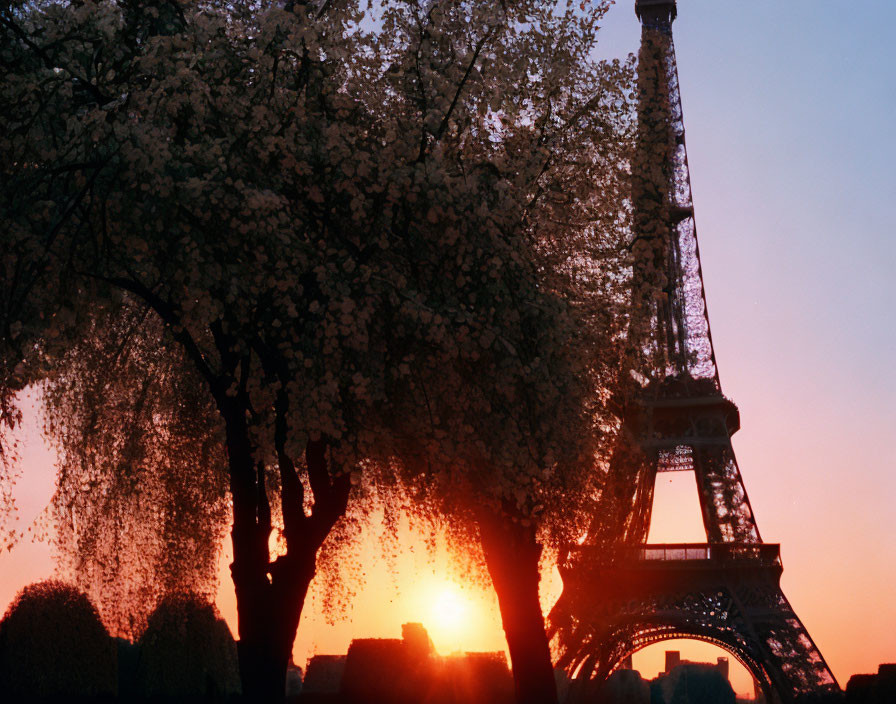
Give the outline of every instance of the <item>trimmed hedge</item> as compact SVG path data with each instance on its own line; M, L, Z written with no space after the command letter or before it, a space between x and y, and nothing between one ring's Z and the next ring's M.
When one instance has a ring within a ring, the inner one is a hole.
M0 691L11 700L35 700L61 697L82 698L110 697L116 695L117 685L116 649L95 608L87 596L76 588L59 580L47 580L24 587L10 605L0 625Z
M221 619L213 605L200 597L188 594L165 597L148 619L147 627L138 642L140 651L136 675L136 690L144 697L151 699L186 699L205 698L213 700L224 700L240 691L240 686L236 644L225 621Z

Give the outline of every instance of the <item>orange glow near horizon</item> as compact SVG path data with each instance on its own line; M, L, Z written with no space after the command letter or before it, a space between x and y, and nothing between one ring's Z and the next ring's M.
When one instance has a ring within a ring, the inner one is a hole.
M299 633L294 653L297 663L314 653L342 653L352 637L400 637L402 623L419 622L425 627L437 652L443 655L464 651L499 651L505 648L497 602L493 592L482 584L479 576L469 574L452 556L443 539L432 553L426 548L427 537L405 526L398 537L405 549L387 565L380 556L381 536L372 536L363 546L361 559L373 565L347 613L334 615L336 622L330 625L319 607L319 594L313 589L300 630L307 627L306 634Z
M294 661L301 666L314 654L344 653L353 637L399 638L402 623L413 621L424 623L439 653L504 650L506 646L495 595L479 576L469 574L452 559L445 539L438 539L435 554L427 550L428 537L403 527L397 537L402 551L390 560L383 559L383 534L371 526L363 537L358 559L367 573L345 612L327 616L322 609L321 586L314 586L307 600L294 649ZM896 581L896 562L876 561L877 552L888 548L863 541L848 542L847 534L861 526L861 513L852 525L816 521L815 551L807 548L804 524L788 527L784 520L793 501L809 501L809 493L763 493L763 482L751 480L757 473L745 472L746 485L760 489L750 493L762 527L772 528L765 538L784 543L784 590L843 687L851 674L876 671L878 663L896 660L896 607L889 598L889 585ZM657 480L650 542L700 542L705 541L693 472L661 474ZM30 525L46 506L53 491L54 453L37 431L39 424L34 409L27 409L20 453L21 465L28 470L15 489L20 529ZM0 552L0 612L24 585L53 575L54 565L50 545L30 542L27 537L11 552ZM634 666L648 679L663 670L665 649L680 650L683 659L714 662L719 655L729 656L732 683L739 696L752 696L752 681L731 655L706 643L675 640L651 646L633 655ZM225 541L219 572L218 607L236 637L237 631L235 600L229 573L229 541ZM546 614L563 587L555 568L542 574L542 605ZM854 552L840 550L836 555L858 566L851 574L835 568L834 562L817 560L825 541L842 548L848 545ZM748 457L764 447L758 441L742 456L742 466L753 466ZM812 583L818 575L822 566L823 581ZM853 598L860 591L865 598Z

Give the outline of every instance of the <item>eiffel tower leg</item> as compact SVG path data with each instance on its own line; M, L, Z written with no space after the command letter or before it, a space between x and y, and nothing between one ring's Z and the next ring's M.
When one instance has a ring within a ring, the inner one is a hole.
M735 591L737 606L753 637L759 643L763 661L777 692L785 692L784 701L798 703L840 701L840 689L828 666L820 652L778 585L764 584L754 582L741 585Z
M619 434L614 447L604 488L595 513L595 518L589 530L589 540L591 544L602 546L611 551L617 544L638 544L646 541L649 530L657 468L656 457L648 456L624 429Z
M713 543L733 542L740 543L760 543L761 539L729 438L717 442L693 448L695 471L700 501L708 542Z

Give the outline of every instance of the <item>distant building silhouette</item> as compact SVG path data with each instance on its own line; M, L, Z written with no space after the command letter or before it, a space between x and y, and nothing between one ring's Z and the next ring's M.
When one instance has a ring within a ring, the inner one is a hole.
M441 658L429 683L424 704L509 704L514 701L513 681L504 652L469 652Z
M644 680L639 672L630 668L620 668L602 683L598 681L573 681L568 689L569 694L561 700L562 704L735 704L736 696L728 680L729 672L729 662L727 657L719 657L715 663L704 663L682 660L680 651L671 650L665 652L665 669L652 681Z
M341 691L346 702L378 704L392 703L409 704L414 701L430 668L430 650L420 647L420 643L414 639L410 644L403 639L354 639L349 646L341 686Z
M860 674L854 675L849 679L846 689L846 704L891 704L896 701L896 664L880 664L877 674Z
M339 693L346 664L346 655L316 655L308 660L302 689L303 695L334 695Z
M717 669L727 682L729 680L729 661L727 657L723 656L719 656L715 665L711 663L705 663L681 659L680 651L674 650L667 650L665 653L665 668L661 675L666 675L671 673L674 669L680 665L685 665L694 664Z
M736 697L729 681L729 661L727 657L719 656L715 664L682 660L680 651L668 649L665 653L665 668L652 683L652 704L734 704Z
M406 623L402 625L402 639L406 646L411 651L420 654L420 656L430 656L435 654L434 646L428 633L421 623Z
M309 660L300 702L338 702L342 704L467 704L511 704L513 700L513 683L504 652L466 653L442 657L436 653L429 635L421 624L410 623L402 625L402 639L354 639L345 656L315 656Z
M658 676L651 685L651 704L735 704L736 696L734 691L727 679L722 673L718 664L714 665L706 663L684 663L676 666L669 672Z

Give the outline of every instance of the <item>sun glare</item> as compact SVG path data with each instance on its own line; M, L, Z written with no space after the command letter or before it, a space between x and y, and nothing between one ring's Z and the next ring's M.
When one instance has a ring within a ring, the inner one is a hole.
M474 623L473 606L468 595L455 584L443 582L430 588L427 592L428 605L424 622L438 650L455 650L469 647L465 641L471 637Z
M455 587L447 586L439 593L434 601L430 616L440 629L447 630L459 628L468 612L468 605Z

